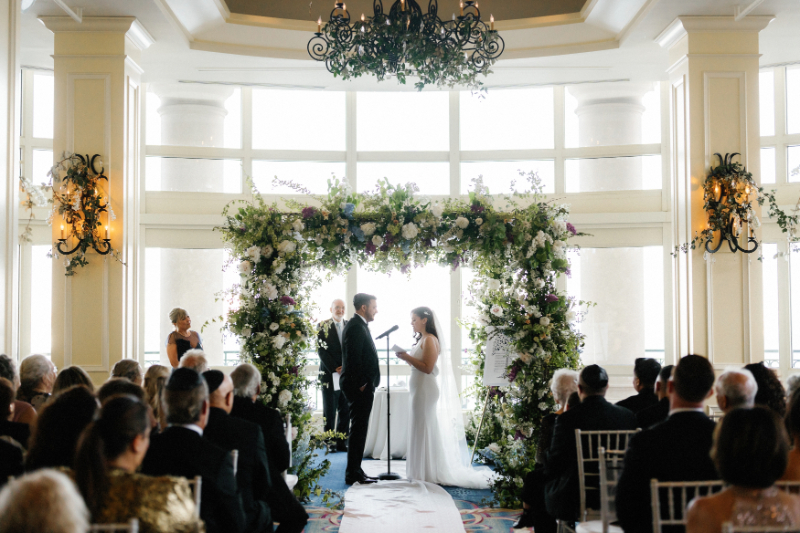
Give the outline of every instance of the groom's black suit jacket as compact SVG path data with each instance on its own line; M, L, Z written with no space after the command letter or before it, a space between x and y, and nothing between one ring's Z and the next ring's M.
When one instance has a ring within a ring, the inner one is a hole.
M366 322L361 316L354 315L345 326L343 332L342 361L342 373L340 379L340 388L349 399L352 394L366 384L376 388L380 382L380 374L377 350Z

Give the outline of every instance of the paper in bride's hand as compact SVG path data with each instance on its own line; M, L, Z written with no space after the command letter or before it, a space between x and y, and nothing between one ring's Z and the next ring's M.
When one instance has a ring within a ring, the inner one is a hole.
M403 352L407 352L410 350L401 347L396 344L392 346L391 351L395 352L396 353Z

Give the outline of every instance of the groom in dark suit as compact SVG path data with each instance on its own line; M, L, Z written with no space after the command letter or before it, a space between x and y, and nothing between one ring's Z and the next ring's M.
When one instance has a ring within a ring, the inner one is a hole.
M345 479L346 484L361 483L374 483L377 479L366 476L361 467L375 390L380 381L380 372L377 351L368 326L377 313L376 297L368 294L360 293L354 296L355 314L344 328L342 348L342 369L340 381L340 388L348 403L350 414L350 432L348 440L348 452Z
M345 439L330 443L331 451L346 451L346 438L348 431L350 418L348 405L346 399L342 397L341 390L334 390L333 379L333 373L342 373L342 347L343 331L348 321L343 319L346 309L345 301L339 299L332 301L331 310L332 319L322 322L318 336L318 353L320 360L320 378L323 408L323 414L325 421L324 428L325 432L334 430L345 435ZM335 420L338 413L338 421Z

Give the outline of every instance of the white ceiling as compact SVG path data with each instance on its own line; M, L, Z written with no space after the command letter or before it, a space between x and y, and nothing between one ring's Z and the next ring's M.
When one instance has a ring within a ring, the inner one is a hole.
M305 44L314 29L288 29L281 24L232 24L225 20L225 4L218 0L66 0L70 6L83 8L83 16L135 16L157 41L143 53L144 82L182 80L312 87L331 89L393 90L404 89L392 80L379 83L366 78L347 83L332 77L320 63L305 59ZM604 80L649 80L666 79L667 53L652 41L678 15L733 15L735 6L749 4L751 0L592 0L594 8L583 23L502 30L507 43L506 59L499 61L485 83L489 86L522 86L542 84L588 82ZM762 65L800 61L800 3L796 0L766 0L753 11L752 15L775 15L775 19L761 34ZM52 69L53 35L36 18L41 15L65 15L52 0L36 0L32 7L22 14L22 65ZM215 13L204 13L200 6L210 3L217 8ZM440 0L440 12L446 12L453 0ZM599 51L566 54L572 47L582 50L595 48ZM197 49L236 50L237 54L204 51ZM523 57L553 52L561 55L541 57ZM295 58L258 57L265 53Z

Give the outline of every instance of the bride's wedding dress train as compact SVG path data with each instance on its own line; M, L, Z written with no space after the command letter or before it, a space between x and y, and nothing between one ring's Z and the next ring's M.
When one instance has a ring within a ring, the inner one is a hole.
M407 451L406 472L409 479L425 481L445 485L479 489L488 487L493 472L486 467L474 469L469 462L469 453L466 443L460 402L452 368L448 357L444 357L440 354L432 374L426 374L411 366L409 438ZM416 359L422 359L422 340L409 354ZM442 330L437 324L437 331Z

